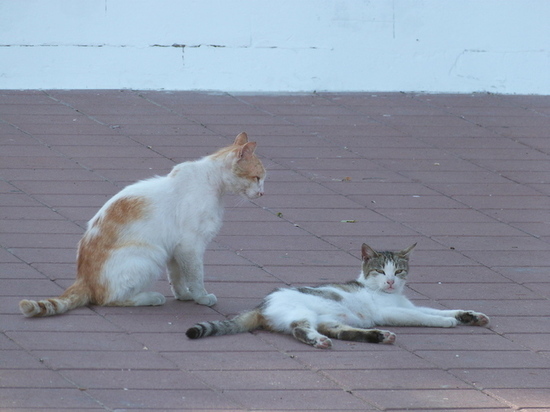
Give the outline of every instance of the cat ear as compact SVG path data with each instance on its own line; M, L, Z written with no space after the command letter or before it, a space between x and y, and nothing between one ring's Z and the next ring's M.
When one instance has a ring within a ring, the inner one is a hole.
M414 244L403 250L398 253L400 255L406 257L408 257L414 248L416 247L417 243L414 243Z
M249 142L244 144L240 149L238 153L238 159L249 159L253 156L257 143L255 142Z
M361 248L362 258L363 261L367 261L379 255L378 254L374 249L373 249L369 246L367 244L363 243Z
M248 137L246 133L245 132L241 132L236 138L233 144L236 145L241 146L248 142Z

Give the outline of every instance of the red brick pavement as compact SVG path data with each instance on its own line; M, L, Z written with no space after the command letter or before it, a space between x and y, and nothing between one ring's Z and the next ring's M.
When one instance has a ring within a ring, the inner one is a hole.
M214 410L471 411L550 411L550 284L549 280L550 96L359 94L246 95L218 93L109 91L0 91L0 407L1 411L126 410ZM76 245L87 221L109 197L134 180L167 173L175 163L203 156L228 143L243 129L255 141L268 170L265 197L251 203L229 195L224 227L205 255L207 288L219 297L213 309L173 300L165 278L154 286L169 298L164 307L126 308L81 308L54 318L26 319L17 311L19 299L56 296L74 280ZM489 328L459 327L453 329L391 328L398 336L394 346L336 342L333 350L315 350L284 336L264 332L191 341L183 333L198 320L220 319L256 305L272 288L292 284L309 284L352 279L359 272L359 246L364 241L383 249L402 248L417 241L407 294L418 303L435 307L470 308L488 313L492 321Z

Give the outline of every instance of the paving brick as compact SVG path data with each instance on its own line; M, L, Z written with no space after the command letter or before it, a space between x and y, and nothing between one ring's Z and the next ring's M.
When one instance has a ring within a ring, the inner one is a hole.
M530 195L538 193L536 190L514 182L508 182L496 184L478 183L473 182L469 183L462 182L460 183L442 183L430 184L430 188L439 192L453 197L459 195L479 195L483 196L502 195L508 195L513 194L518 196L524 194L530 194Z
M497 408L503 405L499 401L481 392L474 389L412 389L410 390L360 390L356 391L357 395L383 409L407 410L418 408L441 410L464 408L477 408L480 410L487 408Z
M386 370L394 369L398 370L409 369L433 369L433 364L419 357L396 346L371 344L365 343L352 343L339 341L333 342L337 345L334 351L314 351L310 350L301 342L295 341L295 345L292 346L292 352L295 356L295 359L312 368L326 370L360 370L364 371L377 370L381 369Z
M149 390L101 389L89 389L86 393L107 407L114 410L132 408L144 410L151 410L157 408L160 404L164 409L187 410L213 410L229 408L234 409L240 406L226 395L222 395L210 390L205 390L181 389L169 390L161 389Z
M185 388L186 390L207 389L209 388L198 379L196 375L178 370L131 370L126 369L116 370L64 370L59 372L60 375L82 388L91 389L111 389L134 390L144 389L167 390L172 390Z
M463 253L488 267L495 266L518 266L522 267L537 266L542 266L548 263L541 254L536 251L513 250L503 254L496 251L486 251L482 252L478 251L468 251Z
M469 250L478 251L482 249L485 251L493 250L506 251L514 251L515 249L519 249L523 251L530 250L542 250L545 246L546 243L538 239L526 235L524 236L508 236L496 238L489 236L462 236L458 237L454 236L441 236L432 238L435 240L459 250Z
M467 296L470 299L500 299L513 297L515 299L540 299L540 296L523 286L512 283L501 283L497 289L493 283L483 284L478 283L470 284L463 284L457 283L453 284L447 283L436 284L415 284L413 289L422 294L437 299L448 299L451 297L459 298Z
M323 208L315 209L286 207L272 209L280 213L279 217L292 223L300 225L304 222L310 222L339 223L339 226L343 228L359 225L367 223L369 224L376 223L383 223L392 224L389 220L372 210L355 206L355 207L331 209Z
M392 328L392 331L398 335L399 341L399 346L414 352L420 350L469 350L473 351L484 350L523 350L524 346L519 343L515 343L504 337L496 339L490 334L480 328L468 327L458 327L455 333L444 333L434 336L426 336L423 334L417 334L413 328Z
M355 265L359 266L357 259L342 251L298 251L291 250L287 251L280 251L266 252L244 251L240 254L254 262L260 262L271 267L280 265L297 267L306 266L310 267L313 266L334 266L339 267L351 265Z
M443 368L462 368L466 369L473 368L485 368L489 369L510 368L546 368L550 367L550 360L528 350L518 351L486 351L481 348L477 351L452 350L452 351L443 350L435 351L416 351L417 355Z
M495 317L492 328L499 333L533 333L542 332L550 330L550 318L546 316L526 315L528 316L517 316Z
M44 296L60 294L64 290L52 281L45 279L34 279L30 280L12 279L2 279L2 283L4 287L2 294L25 296L38 296L42 295Z
M547 300L543 298L536 300L517 300L512 297L509 299L477 300L479 299L469 300L464 300L440 301L443 305L464 308L473 308L484 313L499 317L500 320L508 316L550 316L550 308L547 303ZM517 318L513 320L517 321Z
M510 226L516 228L521 231L537 238L547 241L550 236L550 226L545 224L543 225L534 222L522 223L517 223L515 222L510 224Z
M63 220L63 217L54 211L50 209L42 207L36 206L28 206L24 207L20 206L10 206L12 207L5 206L0 213L0 219L5 219L10 218L10 220L23 220L31 218L39 220Z
M192 350L200 353L193 353L189 356L209 356L208 352L225 352L257 351L264 352L273 349L263 341L254 335L246 333L242 334L219 337L214 337L197 342L189 340L185 334L185 331L199 321L220 320L225 318L219 315L188 315L174 322L174 327L178 332L163 333L137 332L132 333L132 337L136 340L140 342L149 349L161 352L183 352L182 354L189 350Z
M353 395L341 390L288 390L284 391L270 390L242 390L225 392L240 402L246 408L254 410L295 410L298 404L299 410L314 410L312 411L325 410L333 411L340 410L360 410L364 411L375 410L372 406Z
M204 340L203 342L196 341L186 344L186 352L164 352L163 357L171 360L177 364L181 369L189 371L198 371L241 370L303 370L304 368L301 364L295 361L293 356L272 349L265 351L240 351L238 346L232 347L225 345L224 351L209 351L203 355L203 348L209 341ZM219 342L223 342L224 337L218 337ZM212 343L215 338L211 338Z
M504 225L491 221L485 221L491 218L486 216L478 215L470 219L478 220L471 222L455 222L437 221L433 222L419 221L415 221L407 222L407 226L426 236L491 236L497 237L508 236L520 236L524 234L524 231L517 229L510 225ZM388 215L387 210L383 214ZM409 213L405 211L401 214ZM399 216L394 217L399 219Z
M125 333L108 333L95 331L86 333L81 331L75 332L44 331L40 332L36 331L27 331L25 332L6 332L7 336L17 342L23 347L29 350L53 350L74 349L95 351L102 350L110 351L135 350L143 349L143 345Z
M531 408L545 408L547 409L550 404L550 396L547 387L543 389L528 389L524 390L518 389L495 389L487 390L488 393L501 399L504 399L516 408L528 408L532 410Z
M4 278L29 279L42 279L45 277L39 271L28 265L22 262L14 263L16 262L11 263L5 262L7 263L0 263L0 273L2 273Z
M429 369L401 369L399 370L378 370L374 371L356 370L332 370L324 372L331 378L336 381L348 390L360 390L364 388L384 390L425 389L458 389L460 388L467 389L471 387L462 380L458 379L445 371Z
M409 283L437 283L441 282L443 284L460 282L468 284L475 283L509 283L510 279L494 271L487 268L474 265L470 266L463 265L451 267L453 266L442 268L437 261L432 262L432 265L417 265L414 252L411 260ZM398 246L402 247L400 243Z
M74 388L75 385L69 381L63 378L63 376L57 372L49 370L31 369L21 369L16 370L10 369L0 369L0 388L26 388L30 389L43 388L65 388L69 389Z
M87 410L91 408L97 408L98 404L85 393L77 388L66 389L62 388L34 388L30 390L26 388L3 388L0 400L0 408L7 410L13 409L18 410L26 408L40 410L44 408L50 408L60 410L65 408L75 410Z
M2 347L2 362L0 369L4 375L4 371L9 371L20 370L32 373L30 370L45 370L48 368L39 357L29 353L28 351L20 349L12 349L15 345L19 348L21 348L13 342L10 344ZM23 376L25 376L27 372L22 372Z
M176 370L177 368L174 363L159 355L144 349L137 351L94 351L80 350L76 350L34 351L33 354L37 356L49 367L55 370L62 369L93 369L98 370L109 369L118 370L122 369L159 370Z
M260 244L257 237L249 237L245 238L233 235L229 236L218 235L216 242L221 244L233 250L242 251L264 250L281 251L285 250L290 251L330 251L336 249L330 243L322 239L314 238L305 235L287 236L277 235L267 236L263 236Z
M49 194L47 195L58 194L64 195L69 194L96 194L98 195L106 193L115 194L116 190L111 183L103 181L86 181L70 180L66 180L54 181L47 184L39 181L21 181L16 185L30 195Z
M285 371L272 370L252 371L201 371L193 374L212 387L227 390L264 390L267 388L271 390L323 390L338 389L338 386L328 379L317 373L310 371L303 371L299 370Z
M478 388L488 389L491 388L514 389L547 389L550 375L550 370L546 369L537 369L521 368L519 369L503 369L498 371L483 369L452 370L448 371L461 379L470 383ZM546 399L550 400L550 396Z

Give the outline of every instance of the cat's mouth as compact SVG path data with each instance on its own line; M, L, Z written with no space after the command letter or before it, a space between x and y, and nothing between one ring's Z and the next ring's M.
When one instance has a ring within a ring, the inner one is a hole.
M264 194L264 192L258 192L250 194L248 193L244 193L244 196L249 199L256 199L262 197Z

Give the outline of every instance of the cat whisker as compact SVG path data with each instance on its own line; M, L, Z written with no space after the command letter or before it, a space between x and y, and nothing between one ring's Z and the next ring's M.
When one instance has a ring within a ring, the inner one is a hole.
M235 204L236 207L239 207L245 204L248 200L248 199L242 196L238 196L236 201Z

